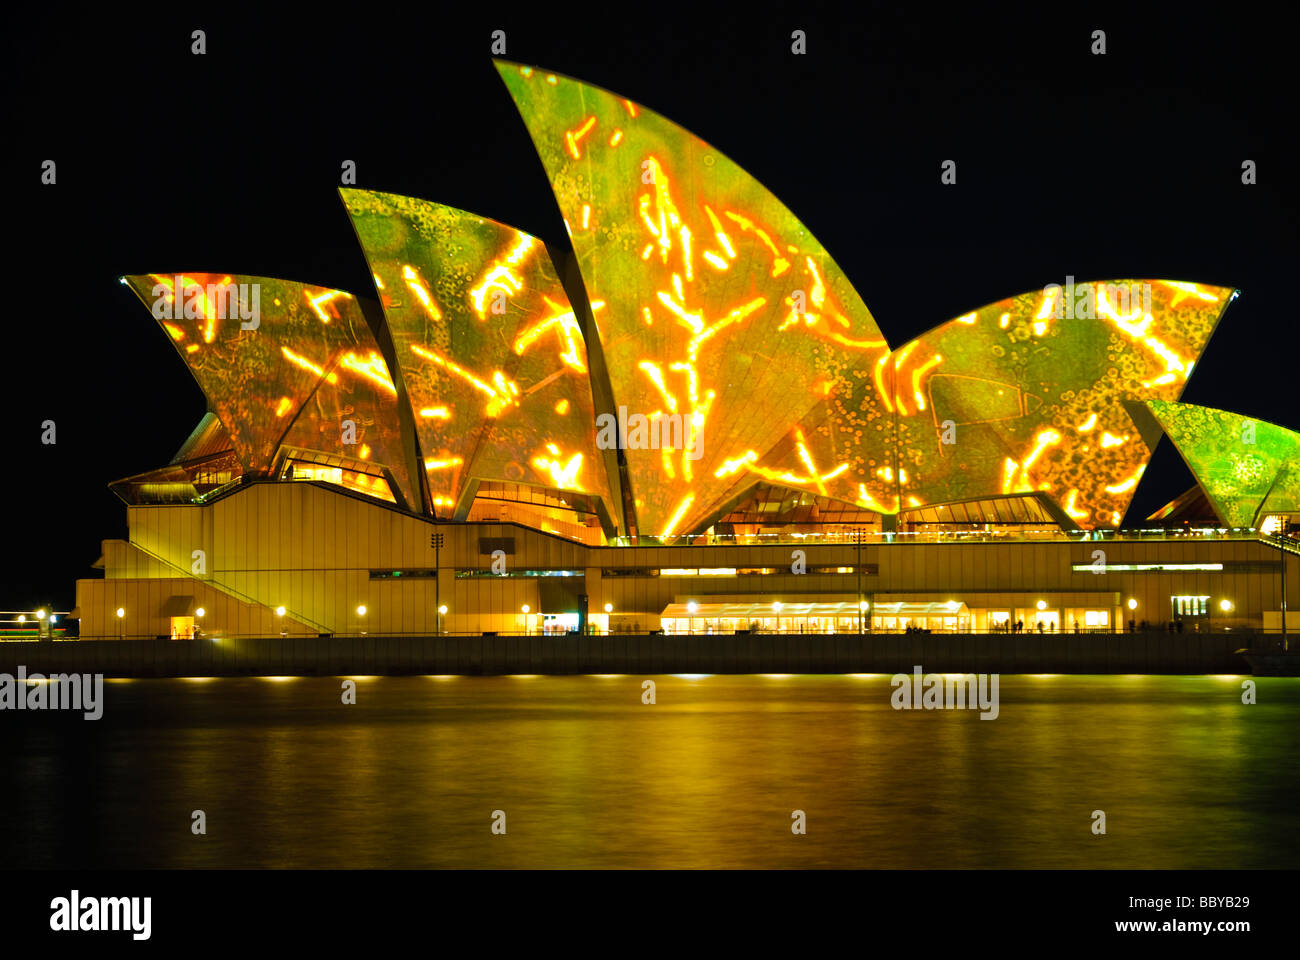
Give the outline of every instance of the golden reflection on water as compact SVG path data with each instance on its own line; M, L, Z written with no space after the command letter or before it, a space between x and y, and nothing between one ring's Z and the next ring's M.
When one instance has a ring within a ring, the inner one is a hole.
M7 760L8 783L0 813L26 827L28 866L417 868L424 867L942 867L1289 867L1300 859L1292 812L1300 762L1294 730L1300 680L1261 678L1256 706L1241 705L1239 677L1002 676L998 719L981 722L978 710L893 710L888 676L671 676L521 677L356 677L356 705L342 703L342 678L146 680L111 688L102 721L87 723L20 715L24 734ZM190 812L206 812L208 835L189 834ZM1093 836L1091 813L1105 810L1108 834ZM807 814L807 836L790 833L794 810ZM492 811L506 813L507 835L491 834ZM644 679L656 681L655 704L642 703Z

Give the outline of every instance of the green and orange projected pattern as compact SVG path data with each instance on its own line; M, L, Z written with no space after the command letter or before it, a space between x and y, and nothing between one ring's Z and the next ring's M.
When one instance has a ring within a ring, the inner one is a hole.
M218 274L189 273L129 276L123 279L154 314L203 390L211 408L223 424L246 475L270 475L281 447L329 456L352 466L349 485L391 501L396 499L381 473L389 469L408 508L419 509L418 486L402 455L396 388L360 307L350 293L283 280Z
M777 199L729 159L684 129L628 99L556 74L498 60L497 68L517 104L553 186L591 298L605 306L595 314L616 402L633 414L683 414L695 425L698 460L679 450L629 449L627 459L641 534L668 536L697 529L724 503L759 481L803 489L889 514L931 503L1002 494L1045 492L1081 527L1118 526L1150 454L1122 405L1123 400L1177 399L1233 291L1174 281L1086 283L1012 297L963 315L892 352L865 305L824 249Z
M1189 404L1149 401L1145 405L1175 445L1224 525L1236 528L1254 528L1262 513L1291 513L1300 508L1300 490L1296 467L1300 462L1300 434L1286 428L1219 409Z
M498 61L499 71L519 107L554 188L591 300L604 305L594 313L616 403L634 417L678 417L684 429L666 431L672 443L625 451L641 535L667 536L696 529L725 498L759 481L802 487L820 494L855 499L860 488L881 498L891 486L877 472L893 465L889 420L869 398L870 383L860 376L889 350L868 309L823 247L780 201L719 151L652 111L604 90L525 66Z
M594 414L586 346L576 317L543 243L528 234L461 210L413 198L345 188L342 194L374 278L416 422L435 512L449 516L472 490L470 479L516 482L592 494L611 504L604 462L595 445ZM605 307L598 299L592 306L598 316Z
M1119 526L1151 454L1123 405L1123 400L1177 399L1234 291L1175 281L1123 280L1070 284L1008 298L951 320L894 351L875 373L885 385L877 390L897 422L899 496L904 508L998 494L1047 493L1079 527Z

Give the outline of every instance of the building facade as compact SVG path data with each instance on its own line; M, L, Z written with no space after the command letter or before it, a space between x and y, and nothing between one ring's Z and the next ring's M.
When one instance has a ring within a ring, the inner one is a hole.
M1296 595L1293 524L1300 515L1296 436L1285 429L1177 402L1235 290L1181 280L1062 281L975 308L894 349L842 270L786 206L720 151L642 105L573 79L502 61L497 67L531 134L565 220L571 251L461 209L376 191L345 189L341 194L375 285L363 295L277 279L209 273L148 274L121 279L146 305L205 394L209 411L168 465L112 484L128 508L129 540L105 542L101 577L77 583L82 636L435 635L441 632L608 632L1107 631L1148 623L1193 630L1281 627L1286 595ZM1169 430L1206 495L1161 530L1125 518L1152 451Z
M1249 532L1157 530L1094 535L1056 531L869 534L859 543L850 536L775 535L725 542L707 535L672 545L594 546L513 523L436 523L320 482L244 484L209 505L130 506L130 541L105 541L104 577L77 582L82 637L329 635L435 635L441 633L648 632L730 633L739 630L798 633L898 632L913 628L950 632L1002 632L1019 620L1026 630L1126 632L1130 623L1162 627L1181 619L1184 631L1279 629L1284 594L1300 597L1300 553L1290 539ZM430 545L434 534L444 535L441 549Z

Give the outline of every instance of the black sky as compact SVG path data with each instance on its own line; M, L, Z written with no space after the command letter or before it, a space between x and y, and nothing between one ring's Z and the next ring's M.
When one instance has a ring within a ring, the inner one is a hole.
M1295 56L1287 26L1257 9L1193 20L1177 6L1136 19L1126 8L1008 14L979 10L956 16L928 4L901 11L859 5L707 8L628 4L493 4L454 14L444 7L320 6L300 14L102 10L6 13L5 178L12 187L9 304L1 396L8 417L0 610L72 604L75 578L88 576L102 539L125 536L125 509L105 485L166 462L204 412L203 396L154 322L117 278L123 274L185 270L275 276L367 293L371 281L336 192L342 160L356 160L359 186L432 199L510 223L563 248L566 232L525 128L490 62L490 32L505 29L510 57L598 84L646 104L718 146L780 197L837 259L895 345L971 308L1055 281L1131 277L1184 279L1241 288L1183 397L1298 428L1294 281L1297 243ZM1143 517L1193 482L1167 440L1160 445L1128 517ZM958 186L940 186L939 164L957 160ZM207 30L207 56L190 55L190 32ZM57 161L58 185L40 185L40 163ZM1090 55L1091 31L1107 31L1107 55ZM1257 162L1259 184L1241 186L1242 160ZM806 30L808 54L791 55L790 32ZM40 423L56 420L58 444L42 446Z

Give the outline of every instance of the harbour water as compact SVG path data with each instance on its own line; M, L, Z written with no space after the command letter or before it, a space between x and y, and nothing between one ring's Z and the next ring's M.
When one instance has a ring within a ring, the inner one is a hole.
M641 676L356 678L356 704L343 704L343 678L108 680L102 720L49 711L1 713L5 862L23 867L569 868L1233 868L1294 867L1300 860L1295 800L1300 782L1300 678L1260 678L1254 705L1242 704L1242 677L1003 675L997 719L981 720L979 710L895 710L889 676L655 676L654 704L645 703ZM792 833L794 811L803 811L807 833ZM1106 833L1094 833L1095 811L1104 811ZM191 830L197 810L203 811L206 834Z

